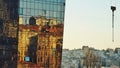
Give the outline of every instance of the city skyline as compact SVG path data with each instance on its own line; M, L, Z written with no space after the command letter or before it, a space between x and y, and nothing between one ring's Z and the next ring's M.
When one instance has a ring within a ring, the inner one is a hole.
M94 0L83 0L85 1L79 0L66 0L66 7L65 18L64 35L63 48L73 49L76 48L82 48L82 46L88 46L93 47L97 49L104 49L111 48L113 49L120 46L120 22L119 24L120 20L120 8L117 6L120 6L120 1L115 0L117 1L116 2L111 0L102 0L98 1ZM112 12L110 8L111 5L115 5L116 6L115 17L115 40L116 41L112 42Z

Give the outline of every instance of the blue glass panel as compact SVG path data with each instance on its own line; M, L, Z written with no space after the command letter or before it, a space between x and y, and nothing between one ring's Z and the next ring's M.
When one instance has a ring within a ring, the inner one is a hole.
M50 5L50 10L54 10L54 6L52 5Z
M19 10L19 14L22 15L23 15L23 8L20 8Z
M39 14L37 14L42 16L43 15L43 11L41 10L39 10Z
M22 2L25 0L18 0Z
M34 2L34 0L29 0L32 2Z
M46 10L42 10L43 16L46 16Z
M20 7L23 7L24 4L23 1L20 1Z
M57 17L57 12L54 12L54 17Z
M54 5L54 11L58 11L58 6L56 5Z
M58 0L58 2L62 2L62 0Z
M61 5L58 5L58 11L61 11L62 9Z
M46 10L49 10L50 9L49 4L46 4Z
M31 3L31 8L34 8L34 3Z
M50 11L50 17L53 17L54 12L52 11Z
M35 0L35 2L40 2L40 0Z
M23 8L23 14L26 15L26 10L27 9Z
M39 9L42 9L42 3L39 3Z
M31 16L34 16L34 9L31 9Z
M39 12L39 10L35 10L35 16L38 16Z
M49 17L49 11L46 11L46 16Z
M61 12L61 18L64 18L64 12Z
M43 10L47 9L46 8L46 4L44 2L43 4Z
M66 0L62 0L62 1L64 4Z
M35 3L35 9L38 9L39 5L39 3Z
M57 17L61 18L60 17L60 12L57 12Z
M26 8L26 2L23 2L24 6L23 4L23 8Z
M28 0L23 0L26 1Z
M63 6L61 6L61 11L64 11L65 7Z
M26 9L26 15L30 15L31 11L30 13L30 9Z
M63 15L62 16L62 12L59 12L60 16L61 19Z
M30 2L27 2L27 8L31 8L31 6Z

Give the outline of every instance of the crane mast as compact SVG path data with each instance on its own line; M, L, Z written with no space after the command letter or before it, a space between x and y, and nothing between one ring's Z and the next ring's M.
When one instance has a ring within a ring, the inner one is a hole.
M111 6L112 14L112 42L114 42L114 11L116 10L116 6Z

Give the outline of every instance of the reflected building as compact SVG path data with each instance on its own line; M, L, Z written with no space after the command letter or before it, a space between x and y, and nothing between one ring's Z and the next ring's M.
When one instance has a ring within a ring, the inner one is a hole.
M62 49L63 37L63 32L64 20L65 4L65 0L19 0L19 35L18 52L19 60L18 64L25 65L23 64L29 63L31 63L27 65L31 67L32 67L32 64L35 65L40 68L61 68ZM28 62L25 61L25 57L29 57L30 61Z
M65 0L0 0L0 54L0 68L21 68L24 66L30 67L49 68L61 68L62 49L63 37L64 18L65 8ZM26 61L26 57L29 57L29 61Z

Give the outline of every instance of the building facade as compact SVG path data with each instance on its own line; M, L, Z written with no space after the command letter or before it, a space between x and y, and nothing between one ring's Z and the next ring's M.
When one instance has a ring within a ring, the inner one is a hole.
M64 18L65 8L65 0L0 0L0 34L0 53L2 53L0 56L0 68L23 68L23 66L28 67L35 68L33 67L44 68L61 68L62 49L63 37ZM6 56L8 57L5 57Z
M18 9L17 11L18 7L18 1L16 0L11 0L13 1L9 0L0 0L0 68L17 68L17 56L18 46L17 48L18 44L17 27L19 17L18 19Z
M65 1L66 0L19 0L19 34L18 44L19 62L18 64L25 65L23 64L28 63L28 66L31 67L33 66L29 63L31 63L36 66L40 68L61 68L62 49L63 33L64 19ZM29 57L29 62L26 62L26 57Z
M22 22L21 20L20 24L29 24L29 21L30 17L33 17L31 16L35 17L46 16L47 19L51 19L52 18L57 19L57 21L62 21L63 24L64 20L64 16L65 4L65 0L19 0L19 17L22 18Z

